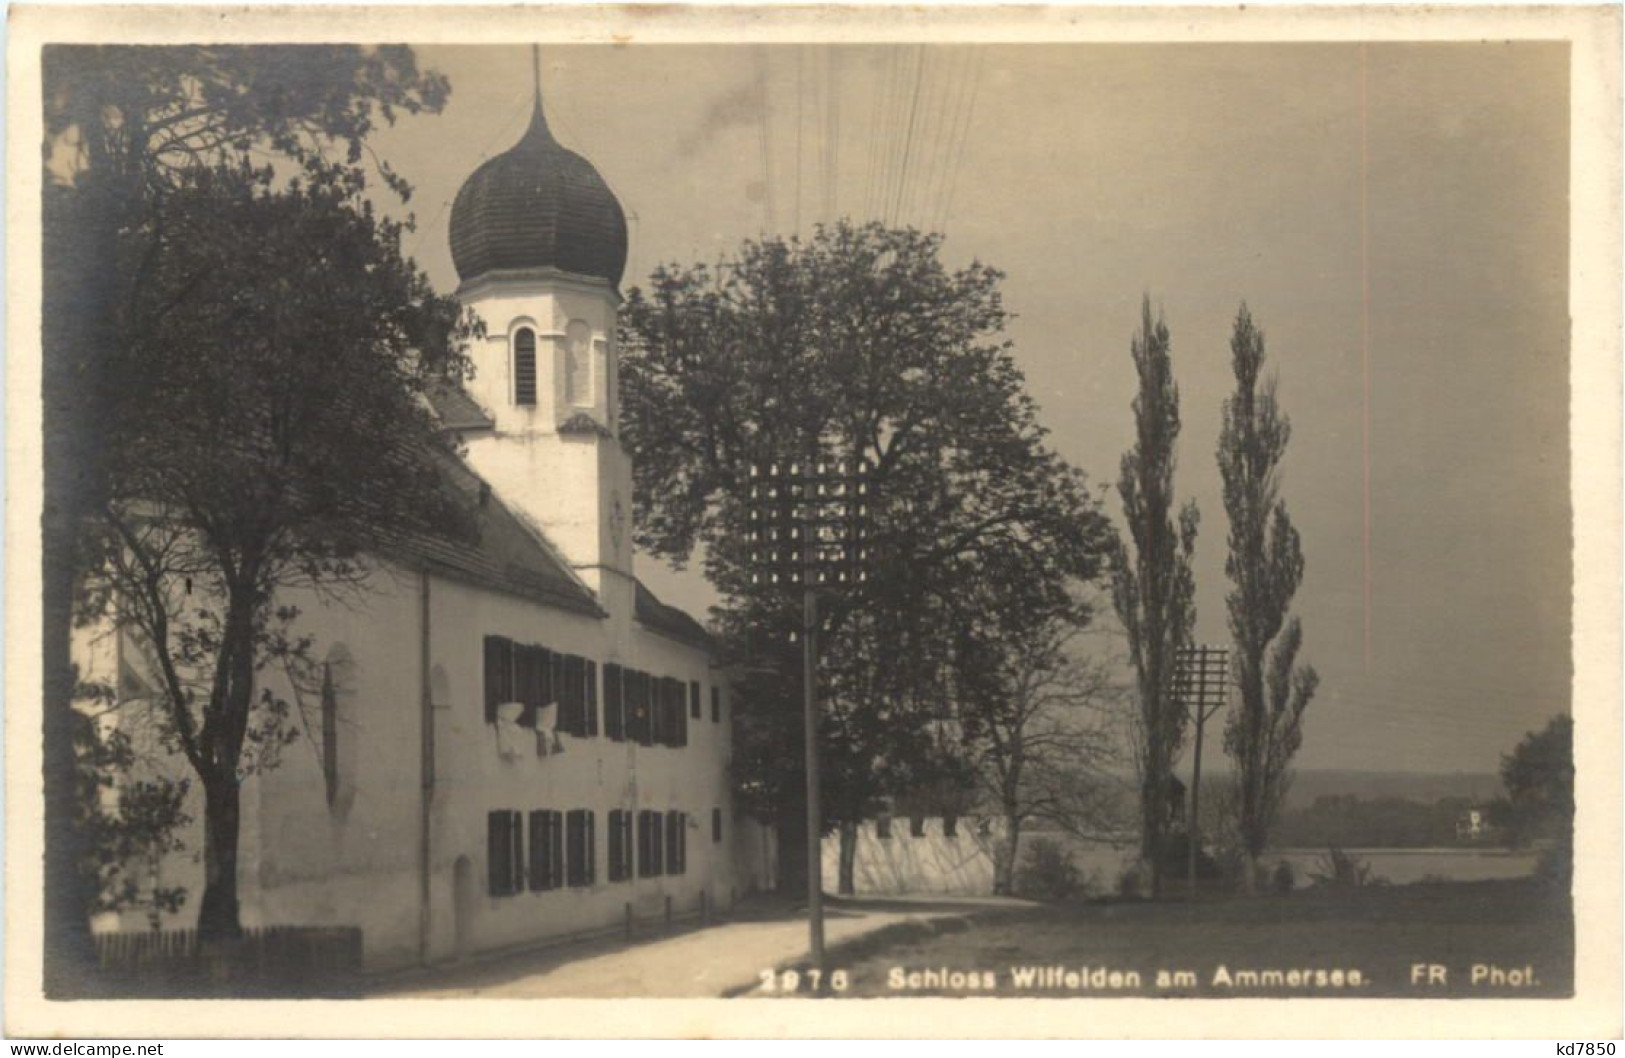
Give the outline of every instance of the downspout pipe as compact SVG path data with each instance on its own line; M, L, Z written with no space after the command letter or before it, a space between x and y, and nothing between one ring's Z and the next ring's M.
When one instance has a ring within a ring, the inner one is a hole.
M430 962L431 918L431 837L435 771L435 721L432 683L431 578L428 570L420 572L419 608L420 614L420 724L421 739L420 770L419 897L419 960L421 965L428 966Z

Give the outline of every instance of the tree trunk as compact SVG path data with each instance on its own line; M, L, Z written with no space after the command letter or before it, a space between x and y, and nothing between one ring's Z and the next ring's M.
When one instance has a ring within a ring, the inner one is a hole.
M1142 785L1142 836L1141 857L1148 873L1149 896L1154 900L1160 899L1162 892L1162 847L1164 843L1163 815L1165 804L1160 776L1147 779Z
M233 775L205 777L204 859L205 881L198 921L199 937L210 940L233 939L241 935L237 873L240 820L240 787Z
M995 894L1004 895L1011 895L1015 893L1015 879L1019 860L1021 823L1019 814L1008 809L1005 814L1005 833L997 845L998 852L995 858Z
M804 800L798 799L790 804L781 806L776 821L778 857L778 892L782 895L805 901L808 894L808 866L806 852L806 824Z
M42 731L44 798L44 993L53 1000L92 994L97 965L88 919L95 895L95 879L83 869L89 847L79 819L77 758L74 743L74 698L77 676L71 654L73 612L81 569L80 536L86 519L104 495L99 426L104 422L101 354L113 340L108 316L114 301L117 227L106 195L87 190L70 199L48 197L43 255L42 400L43 431L42 602Z
M98 964L89 926L89 915L94 894L93 882L84 869L87 847L78 804L78 767L73 742L73 689L75 674L70 658L72 575L66 540L52 541L51 517L46 518L43 643L44 687L42 701L44 808L44 912L43 989L48 1000L72 999L94 994Z
M842 822L839 828L839 867L838 890L839 895L848 896L855 895L855 862L858 834L858 824L853 822Z

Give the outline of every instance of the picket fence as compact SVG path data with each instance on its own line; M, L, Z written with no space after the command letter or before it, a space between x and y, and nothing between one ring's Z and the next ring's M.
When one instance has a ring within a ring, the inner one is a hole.
M95 945L104 987L123 994L167 996L196 995L325 995L345 992L355 986L362 967L362 934L357 927L271 927L247 929L238 938L202 943L196 929L96 934Z

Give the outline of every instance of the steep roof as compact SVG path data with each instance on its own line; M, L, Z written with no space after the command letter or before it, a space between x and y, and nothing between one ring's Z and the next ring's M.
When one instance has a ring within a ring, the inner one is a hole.
M663 603L640 581L635 581L635 616L640 623L651 630L696 647L708 650L713 650L715 645L711 636L699 622L682 610Z
M627 259L628 231L622 207L597 170L586 159L562 146L549 130L538 93L529 129L514 147L480 165L461 187L454 201L450 221L450 238L454 267L465 283L488 273L549 268L619 284Z
M456 431L491 429L495 428L495 422L478 402L459 385L446 382L439 382L429 387L426 396L435 415L446 428Z
M461 582L519 596L560 609L596 617L606 616L593 593L576 578L565 563L520 517L502 503L470 468L450 454L432 453L431 457L442 485L470 504L478 539L460 539L451 535L414 531L397 534L379 549L387 555Z

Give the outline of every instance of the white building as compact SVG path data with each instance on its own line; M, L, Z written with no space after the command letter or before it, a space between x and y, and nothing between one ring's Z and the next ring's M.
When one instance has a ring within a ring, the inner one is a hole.
M367 968L388 968L618 926L626 920L722 906L769 879L772 837L733 810L727 773L731 731L729 693L706 632L688 615L662 604L635 579L630 532L631 464L618 439L615 324L628 235L621 206L589 162L558 144L547 127L538 93L532 124L516 147L478 167L454 201L450 235L462 299L484 319L488 334L472 353L478 372L470 390L437 393L436 411L466 442L467 462L445 466L446 483L476 500L482 533L477 545L414 537L373 557L370 592L359 606L288 597L327 660L319 701L301 702L305 730L273 769L243 784L239 878L243 925L358 925ZM170 925L191 925L202 893L202 800L184 853L157 865L166 883L188 887L187 906ZM115 636L79 643L81 665L120 672L122 687L140 686L139 661ZM99 922L99 928L142 928L134 920Z

